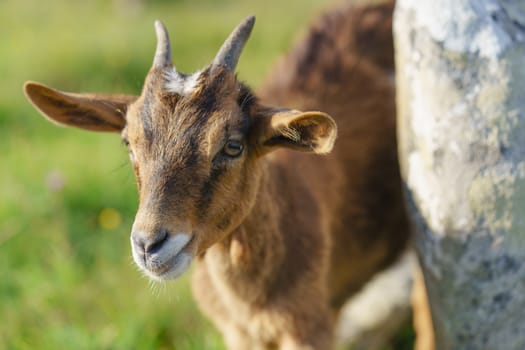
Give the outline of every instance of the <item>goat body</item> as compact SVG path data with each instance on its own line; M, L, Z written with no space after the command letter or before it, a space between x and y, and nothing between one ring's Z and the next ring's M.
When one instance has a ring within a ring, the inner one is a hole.
M210 67L189 76L172 70L167 33L161 23L157 23L158 48L153 67L148 76L141 96L97 95L63 93L35 83L26 83L26 93L35 106L47 117L56 122L91 130L120 132L129 148L138 183L140 204L133 228L132 244L135 261L152 278L163 280L177 277L195 260L193 290L200 306L222 332L230 349L329 349L332 345L332 327L342 303L365 284L375 273L392 263L406 247L408 232L397 162L393 75L392 4L359 8L345 6L329 13L313 26L306 38L279 63L257 98L233 74L238 57L253 25L253 18L245 20L231 35ZM332 118L324 113L266 107L266 103L284 105L303 110L321 110L331 115L338 126L338 141L330 154L321 156L332 148L336 128Z

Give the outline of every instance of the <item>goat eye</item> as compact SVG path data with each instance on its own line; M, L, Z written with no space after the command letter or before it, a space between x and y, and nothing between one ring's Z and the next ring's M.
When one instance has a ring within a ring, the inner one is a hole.
M238 141L229 140L225 145L223 149L224 154L231 157L239 157L242 152L244 147L242 143Z

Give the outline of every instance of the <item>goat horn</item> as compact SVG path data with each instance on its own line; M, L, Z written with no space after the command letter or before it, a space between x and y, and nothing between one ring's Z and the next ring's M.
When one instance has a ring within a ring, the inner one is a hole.
M169 37L168 32L166 28L162 22L156 19L155 23L155 27L157 39L157 45L154 59L153 64L154 67L160 68L165 66L171 64L171 50Z
M255 16L250 16L242 21L232 32L220 48L212 64L212 69L215 67L222 66L226 67L229 71L234 72L238 62L241 53L250 35L255 22Z

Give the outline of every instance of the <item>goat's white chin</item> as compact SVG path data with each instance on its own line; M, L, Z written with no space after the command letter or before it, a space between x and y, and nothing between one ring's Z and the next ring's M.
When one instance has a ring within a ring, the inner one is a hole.
M148 277L156 281L162 281L173 280L181 276L185 271L189 269L192 261L192 257L189 253L181 252L174 257L158 268L154 270L147 268L145 268L139 265Z

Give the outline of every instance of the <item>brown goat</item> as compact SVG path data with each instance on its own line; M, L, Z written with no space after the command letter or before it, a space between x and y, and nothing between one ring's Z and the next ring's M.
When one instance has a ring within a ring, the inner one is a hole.
M200 306L222 332L229 349L331 349L333 341L332 327L338 310L346 299L361 288L375 273L392 263L405 248L408 237L408 226L403 205L396 149L393 75L392 5L378 5L364 8L345 7L324 16L310 31L306 38L279 65L257 98L234 74L237 61L254 23L254 18L248 18L237 27L224 44L211 65L192 75L180 73L172 66L167 32L160 22L156 23L158 43L155 59L140 96L65 93L31 82L25 84L26 94L37 109L54 122L90 130L120 132L128 148L138 184L140 203L131 234L133 255L137 264L154 280L178 278L195 260L194 293ZM300 109L325 112L303 112L293 109L271 107L268 103ZM332 151L338 123L338 141Z

